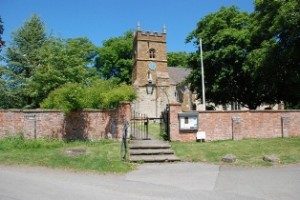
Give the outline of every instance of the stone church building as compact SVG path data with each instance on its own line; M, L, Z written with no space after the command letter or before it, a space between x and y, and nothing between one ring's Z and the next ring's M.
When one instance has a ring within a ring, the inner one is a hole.
M132 83L137 92L137 99L133 102L132 107L133 112L136 112L140 114L144 114L151 118L155 118L160 117L162 112L166 109L167 104L174 103L182 103L182 111L189 111L194 110L201 111L205 110L203 105L197 100L196 95L189 90L189 84L185 82L186 79L191 72L191 70L187 68L173 67L168 67L167 61L166 40L166 29L164 26L162 33L142 32L139 25L135 33L134 42ZM212 107L215 110L223 111L228 110L249 110L246 108L241 106L235 102L230 103L232 104L224 105L220 105L216 106L212 103L207 103L206 108ZM284 109L283 103L272 105L265 104L257 108L257 110L266 110L264 109L280 110Z
M184 110L191 110L191 93L186 86L181 84L190 73L189 69L174 67L168 67L167 62L166 39L166 29L164 26L162 33L158 33L142 32L139 26L135 34L134 41L133 69L132 76L132 82L137 92L137 99L132 106L134 112L145 114L149 117L160 117L161 112L165 110L167 104L177 102L184 102Z

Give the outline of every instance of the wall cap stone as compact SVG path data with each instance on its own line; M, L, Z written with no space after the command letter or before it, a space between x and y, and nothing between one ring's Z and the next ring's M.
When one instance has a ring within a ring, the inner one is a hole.
M179 103L174 102L169 104L171 106L181 106L181 104Z
M241 110L225 111L220 111L211 110L207 111L198 111L196 112L203 113L287 113L291 112L295 113L300 112L300 110Z
M62 110L52 109L0 109L0 112L16 112L31 113L40 113L51 112L49 113L54 112L63 112Z
M0 112L15 112L32 113L47 113L47 112L51 113L55 112L59 112L63 113L63 111L58 109L0 109ZM117 108L115 109L86 109L74 111L70 111L73 112L100 112L115 111L119 109ZM120 106L125 105L132 104L129 102L125 101L120 103Z

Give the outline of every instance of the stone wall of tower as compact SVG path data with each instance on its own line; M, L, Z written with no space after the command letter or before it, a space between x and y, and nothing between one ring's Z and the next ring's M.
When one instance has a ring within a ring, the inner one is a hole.
M163 72L168 73L167 65L167 61L166 56L167 56L166 49L166 33L157 34L159 33L153 33L147 32L137 31L135 35L134 42L134 56L132 80L133 85L138 86L143 86L148 83L147 76L149 70L149 66L148 66L150 62L156 62L156 70L150 71L154 82L157 78L157 72ZM149 58L149 49L155 49L155 58Z
M170 83L167 64L166 39L166 33L154 33L138 31L135 33L134 44L134 58L133 63L134 63L132 75L132 81L133 85L136 89L137 93L137 99L132 105L133 111L139 113L148 115L148 117L160 117L161 113L166 107L167 104L174 101L174 96L176 88L175 86L171 87ZM151 94L147 94L145 85L151 82L154 86L153 93ZM150 63L155 63L155 69L148 68ZM155 56L153 57L150 56L150 51L155 49ZM149 72L151 75L149 80Z
M156 86L154 89L152 94L147 94L146 89L145 87L135 87L137 92L137 99L133 102L132 107L133 112L136 112L141 114L145 114L149 117L159 117L161 116L161 112L165 110L167 104L176 102L176 95L175 97L176 86L172 85L168 85L170 86L162 87Z

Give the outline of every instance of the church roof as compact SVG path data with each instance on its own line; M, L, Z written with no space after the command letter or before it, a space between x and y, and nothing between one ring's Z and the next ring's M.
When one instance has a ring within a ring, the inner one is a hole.
M168 67L168 71L170 79L172 83L177 85L178 84L184 81L188 77L191 72L191 69L179 67Z

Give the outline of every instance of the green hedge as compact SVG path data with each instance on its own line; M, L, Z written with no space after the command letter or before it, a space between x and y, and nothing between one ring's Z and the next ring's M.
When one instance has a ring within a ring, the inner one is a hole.
M60 88L53 91L49 95L41 104L41 108L52 109L60 109L67 113L75 110L79 110L88 108L95 109L112 109L117 107L121 101L133 101L136 97L136 93L133 87L129 86L125 84L118 84L116 80L112 79L110 80L98 80L94 81L87 86L81 84L75 83L69 83L65 85Z

